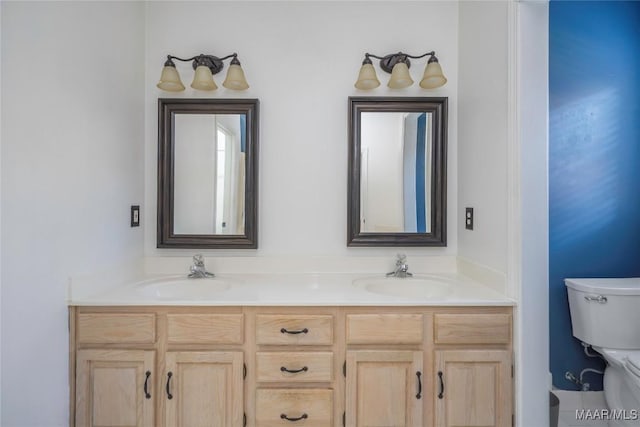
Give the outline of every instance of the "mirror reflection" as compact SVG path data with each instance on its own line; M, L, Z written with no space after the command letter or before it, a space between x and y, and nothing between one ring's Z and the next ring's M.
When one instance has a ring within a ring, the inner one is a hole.
M349 102L349 156L347 246L446 246L446 203L447 97L350 97Z
M431 132L432 113L422 112L363 112L361 116L361 167L360 192L361 196L360 225L361 232L390 232L427 233L431 231L431 224L430 220L432 143Z
M244 220L245 146L245 115L233 114L179 114L174 117L174 174L174 234L244 234Z
M158 168L158 209L157 248L206 248L257 249L258 145L258 109L259 103L257 99L206 99L167 98L159 99Z

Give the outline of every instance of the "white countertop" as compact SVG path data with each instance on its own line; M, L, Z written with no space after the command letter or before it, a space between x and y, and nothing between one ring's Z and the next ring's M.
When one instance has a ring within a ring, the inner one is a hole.
M139 305L206 306L442 306L507 306L516 305L514 300L465 276L458 274L421 274L412 279L386 279L383 275L343 274L325 273L297 274L221 274L212 279L188 279L183 275L147 275L118 287L90 295L70 299L67 304L75 306ZM371 283L383 289L384 295L366 289ZM223 288L210 291L219 285ZM201 284L203 291L198 292Z

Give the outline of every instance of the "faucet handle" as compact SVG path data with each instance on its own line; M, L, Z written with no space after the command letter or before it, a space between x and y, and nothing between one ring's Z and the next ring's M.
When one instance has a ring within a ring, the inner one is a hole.
M197 254L193 256L193 262L196 267L204 267L204 258L202 254Z
M396 265L400 265L405 264L406 260L406 255L402 253L399 253L395 256L397 256L396 263Z

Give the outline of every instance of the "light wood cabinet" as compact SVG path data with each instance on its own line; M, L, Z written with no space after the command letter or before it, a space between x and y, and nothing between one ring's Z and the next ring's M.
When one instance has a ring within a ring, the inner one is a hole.
M78 333L77 340L79 344L153 344L156 340L156 319L154 313L82 313L78 315L77 321L78 325L77 329Z
M493 314L448 314L447 313L434 315L434 342L437 344L458 344L462 345L477 344L509 344L511 341L511 315L495 313Z
M256 343L259 345L297 345L301 346L316 345L333 345L333 317L329 315L280 314L258 314L256 317Z
M325 351L323 352L279 352L258 352L256 355L256 370L257 382L262 382L266 383L277 382L305 383L314 382L333 382L333 367L334 353Z
M359 427L395 427L422 426L422 400L423 351L401 351L358 350L347 351L346 364L346 404L345 425Z
M214 427L241 426L243 422L243 353L238 351L234 352L223 352L169 351L166 355L165 391L167 399L165 406L166 410L165 425L175 427L184 427L203 426Z
M339 425L335 420L336 407L334 403L336 396L335 365L334 360L337 354L334 333L336 319L332 309L295 309L275 308L272 310L258 309L255 318L255 343L256 347L255 370L256 391L255 396L255 418L252 424L251 415L249 424L258 427L276 427L294 425L309 427L321 427Z
M307 427L324 427L333 425L333 391L329 389L258 389L256 395L256 427L278 427L298 424Z
M185 427L209 426L224 427L241 427L244 423L244 316L240 308L156 307L72 307L70 311L70 351L71 425L78 427L98 426L103 427L162 426Z
M509 427L512 422L512 307L183 307L173 306L125 307L77 307L70 307L70 350L71 426L240 427L304 426L309 427Z
M153 381L152 375L155 364L155 351L119 350L79 350L77 356L75 422L75 426L125 426L154 427Z
M244 316L241 314L190 314L180 313L180 314L167 314L167 339L169 344L236 344L241 345L244 341L243 326Z
M402 313L378 313L374 314L348 314L346 317L346 340L347 344L386 344L393 345L416 344L421 344L424 338L423 331L424 318L422 314Z
M411 427L415 426L442 427L511 427L513 406L512 383L511 309L469 307L381 308L349 308L345 314L346 368L346 392L345 427Z
M510 426L512 422L511 403L512 398L511 353L505 350L436 350L435 374L437 383L436 418L436 427L452 427L456 426L475 427L493 426L500 427Z

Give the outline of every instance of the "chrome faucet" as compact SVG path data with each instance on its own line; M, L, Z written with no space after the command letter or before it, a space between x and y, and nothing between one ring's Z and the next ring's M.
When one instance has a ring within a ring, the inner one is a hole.
M190 273L188 274L188 278L210 278L214 277L214 274L207 271L206 270L204 262L204 258L202 254L197 254L193 256L193 265L190 266Z
M387 277L405 278L414 276L413 274L408 272L409 265L406 262L406 254L397 254L396 265L395 270L386 274Z

